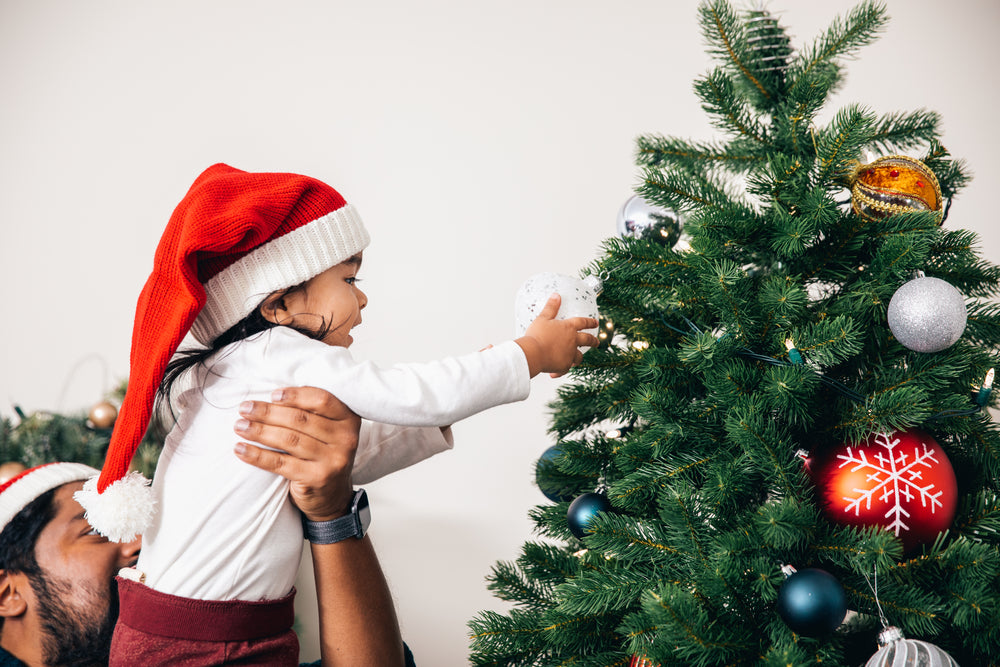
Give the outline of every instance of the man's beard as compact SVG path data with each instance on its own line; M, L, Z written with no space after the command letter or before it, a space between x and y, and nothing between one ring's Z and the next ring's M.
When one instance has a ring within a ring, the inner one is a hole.
M108 663L112 636L119 610L116 582L109 581L105 590L101 590L96 582L82 582L74 583L49 577L43 571L31 579L43 632L43 657L46 664L56 666L89 667L93 665L104 665ZM87 607L81 608L71 606L76 598L75 593L84 595Z

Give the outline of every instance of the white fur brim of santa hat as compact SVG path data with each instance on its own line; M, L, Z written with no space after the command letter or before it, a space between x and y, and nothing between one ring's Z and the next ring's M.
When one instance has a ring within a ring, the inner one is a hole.
M0 532L28 505L44 493L68 483L86 480L100 473L93 468L79 463L57 462L33 467L15 476L0 486Z

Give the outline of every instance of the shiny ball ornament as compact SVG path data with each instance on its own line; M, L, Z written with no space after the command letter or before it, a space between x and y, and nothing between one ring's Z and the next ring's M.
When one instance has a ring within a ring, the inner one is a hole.
M99 429L108 429L112 428L117 418L118 412L116 407L111 403L107 401L103 401L94 405L90 410L88 414L89 424L92 428Z
M906 347L916 352L931 353L946 349L956 342L964 332L967 321L967 310L963 296L955 287L942 279L931 277L921 277L906 282L894 293L887 310L888 325L896 339Z
M853 211L865 219L878 219L894 214L916 211L936 211L939 224L943 220L942 209L943 199L939 183L934 173L921 161L906 156L892 155L880 158L868 164L857 166L851 177L851 198Z
M545 497L553 502L562 502L572 500L572 496L567 496L559 493L560 489L554 486L552 482L548 481L549 476L558 472L556 466L555 462L558 457L562 455L562 451L559 445L553 445L545 450L536 463L535 478L536 484Z
M825 517L835 524L847 526L880 527L895 534L908 552L921 545L932 543L940 532L949 528L955 516L958 498L956 477L950 462L941 447L930 435L915 429L874 434L859 444L841 444L810 458L808 467Z
M27 469L25 465L19 462L13 461L1 463L0 466L0 485L8 481L23 472Z
M927 642L905 639L902 632L898 627L887 627L879 636L879 643L880 649L867 661L865 667L958 667L958 663L953 658L940 648Z
M528 327L539 314L552 294L559 293L561 297L561 304L556 319L563 319L580 316L598 319L599 315L596 301L600 286L600 280L594 276L580 279L558 273L544 272L532 276L520 287L515 300L515 337L523 336ZM595 329L589 332L596 334Z
M611 505L606 496L601 493L587 492L577 497L570 505L567 512L567 522L571 531L577 538L581 539L590 533L589 525L598 514L612 510Z
M617 222L617 229L620 236L627 238L633 238L649 240L668 247L672 247L679 241L683 227L680 217L674 212L668 209L650 204L638 195L633 195L623 205L619 212Z
M789 628L800 635L811 637L820 637L831 633L842 623L847 611L846 595L840 582L832 575L824 570L816 568L808 568L794 572L782 584L779 590L776 606L778 614Z

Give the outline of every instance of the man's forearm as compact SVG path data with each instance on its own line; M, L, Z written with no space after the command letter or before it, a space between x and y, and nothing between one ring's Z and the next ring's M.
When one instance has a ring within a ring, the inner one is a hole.
M327 667L366 665L404 665L403 646L393 600L369 536L359 540L351 538L329 545L311 545L311 550L319 607L322 664Z

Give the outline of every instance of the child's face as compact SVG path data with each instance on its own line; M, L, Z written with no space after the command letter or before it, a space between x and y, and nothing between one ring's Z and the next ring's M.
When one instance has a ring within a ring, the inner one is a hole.
M302 289L285 295L286 308L294 323L309 327L317 327L317 316L323 316L331 325L323 341L332 346L348 347L354 342L349 332L362 321L361 311L367 304L367 296L357 287L356 276L361 266L362 254L360 253L317 275L306 282Z

